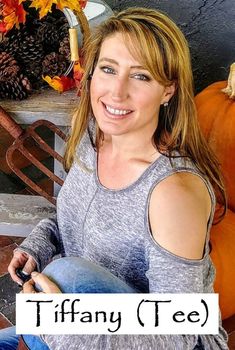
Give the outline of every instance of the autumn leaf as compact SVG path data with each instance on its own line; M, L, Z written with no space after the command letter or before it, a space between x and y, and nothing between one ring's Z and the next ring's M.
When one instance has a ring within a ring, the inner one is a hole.
M73 77L75 81L77 87L79 88L80 86L80 82L82 78L84 73L84 69L81 66L79 61L75 62L73 69Z
M35 7L33 8L39 9L39 15L40 19L45 16L49 12L51 12L52 5L55 4L59 10L63 10L65 7L70 9L70 10L79 12L80 11L86 6L87 0L80 0L82 1L74 0L31 0L32 3L31 3L30 7Z
M81 9L84 9L86 7L87 1L88 0L81 0L79 1L80 3Z
M53 4L57 4L58 0L31 0L32 3L31 3L30 7L33 7L37 9L38 10L39 8L39 17L40 19L44 17L49 12L51 12L51 8Z
M58 0L57 3L57 8L61 10L62 10L66 7L73 11L74 10L79 12L81 11L81 7L79 1L75 0Z
M26 19L26 12L24 8L22 3L26 0L4 0L4 5L2 11L2 16L3 18L0 24L0 31L8 31L14 27L15 24L18 29L20 23L25 23Z
M48 76L43 77L43 79L54 89L61 93L65 91L69 90L75 87L75 82L72 78L65 76L60 76L62 77L56 76L52 78Z
M0 32L2 33L6 33L7 31L6 27L6 23L0 20Z

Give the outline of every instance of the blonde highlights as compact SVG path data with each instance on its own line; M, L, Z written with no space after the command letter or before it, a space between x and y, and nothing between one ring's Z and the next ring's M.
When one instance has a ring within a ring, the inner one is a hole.
M215 156L204 139L199 128L194 101L193 81L189 49L186 39L175 23L163 13L150 9L133 7L118 13L99 25L85 45L84 51L85 71L81 85L79 106L74 116L72 132L67 144L65 159L65 165L68 170L74 159L77 145L79 144L88 124L89 119L92 115L92 111L89 90L89 80L98 60L101 46L105 39L117 33L121 33L131 54L145 67L158 82L164 86L176 85L176 92L169 102L167 113L164 112L162 107L160 111L158 125L153 137L153 141L157 149L170 157L174 156L174 151L178 151L182 156L189 157L197 167L209 180L213 186L218 200L222 205L223 209L219 216L224 216L226 205L226 199L223 181L219 169L219 164ZM99 148L102 133L97 127L96 147Z

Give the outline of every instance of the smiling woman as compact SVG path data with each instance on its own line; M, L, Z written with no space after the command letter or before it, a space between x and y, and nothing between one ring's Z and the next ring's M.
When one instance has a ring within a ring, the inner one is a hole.
M157 126L160 105L169 101L174 92L174 84L165 87L155 80L149 71L140 64L132 55L126 44L125 39L121 33L116 33L105 40L102 45L98 61L93 73L90 88L92 110L96 118L98 124L103 133L115 136L125 134L129 137L139 137L142 133L150 140ZM120 142L115 146L117 151L121 151L123 140L119 138ZM152 152L156 153L155 145L152 145ZM118 61L114 59L118 56Z
M223 184L217 160L200 133L193 98L193 86L189 52L185 38L177 26L165 15L155 10L140 8L130 8L113 16L96 28L85 48L85 59L86 65L82 83L80 103L73 119L73 125L65 154L66 166L69 172L57 199L57 217L41 221L16 251L9 267L10 274L15 282L22 283L15 273L18 267L29 273L33 270L44 271L44 292L50 291L51 278L63 293L213 293L214 269L210 256L209 235L215 211L216 197L226 206ZM210 335L111 335L44 335L43 339L49 349L124 349L158 350L173 349L227 349L227 337L218 314L219 326L218 334ZM29 281L24 286L24 293L34 286L34 281ZM62 254L62 259L50 261L58 253ZM33 336L23 337L29 341Z

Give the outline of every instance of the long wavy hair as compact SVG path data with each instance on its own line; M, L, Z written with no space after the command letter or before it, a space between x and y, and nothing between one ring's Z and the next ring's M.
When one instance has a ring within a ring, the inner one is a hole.
M105 39L117 33L122 34L132 55L145 67L158 82L164 86L168 86L175 82L176 92L170 100L166 112L161 106L158 125L153 136L153 141L159 152L167 155L172 159L174 151L178 151L182 156L190 158L202 174L208 178L214 189L219 207L217 219L224 216L226 209L226 200L225 189L218 160L206 142L199 128L194 100L193 78L188 44L183 34L174 22L166 15L156 10L144 8L133 7L118 13L109 18L98 26L84 46L84 52L85 72L81 84L79 106L73 118L73 125L65 154L65 167L68 171L74 161L76 149L88 125L92 112L89 90L89 82L99 57L101 45ZM97 125L96 146L98 150L103 136Z

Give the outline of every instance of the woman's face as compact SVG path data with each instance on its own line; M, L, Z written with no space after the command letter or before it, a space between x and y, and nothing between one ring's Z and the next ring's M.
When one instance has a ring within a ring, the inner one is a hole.
M96 66L91 81L90 89L92 109L100 129L107 135L121 135L129 133L140 135L148 133L151 138L157 126L160 105L168 101L174 92L174 87L168 87L166 88L158 83L151 75L130 53L121 34L117 33L104 40Z

